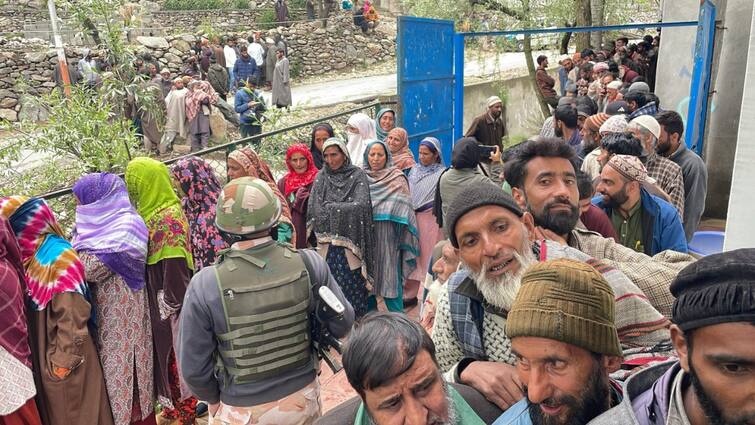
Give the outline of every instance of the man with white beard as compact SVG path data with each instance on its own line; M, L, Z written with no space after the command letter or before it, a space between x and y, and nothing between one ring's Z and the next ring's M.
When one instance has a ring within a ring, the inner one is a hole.
M573 248L537 238L532 215L522 211L512 197L504 192L497 186L490 184L470 188L455 199L449 209L446 224L446 232L461 261L462 269L452 275L438 301L432 337L437 349L438 364L448 380L472 386L504 410L523 397L522 385L514 367L516 359L511 350L511 343L504 330L508 312L521 285L521 278L528 266L538 261L567 258L585 262L600 272L611 287L616 298L615 320L625 360L631 364L669 355L669 321L650 304L640 289L619 271Z

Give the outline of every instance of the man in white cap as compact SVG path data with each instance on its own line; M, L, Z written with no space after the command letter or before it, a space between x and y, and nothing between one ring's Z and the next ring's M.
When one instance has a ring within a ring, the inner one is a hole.
M679 215L672 205L660 198L651 194L643 187L643 183L650 181L647 171L638 157L630 155L614 155L603 168L597 190L603 198L594 203L607 213L618 235L621 244L634 250L651 256L665 250L672 250L687 253L686 239Z
M487 111L476 117L465 134L465 137L474 137L480 145L491 146L496 146L502 151L502 139L505 134L505 122L503 116L503 109L502 100L497 96L491 96L486 100ZM482 162L490 172L490 176L497 182L501 181L499 176L501 171L500 164L496 163L491 165L490 159L482 159Z
M655 117L648 115L641 115L630 122L626 129L642 142L643 150L644 164L647 170L648 175L656 181L658 185L669 197L673 206L677 209L680 217L684 217L684 211L685 191L682 171L679 165L668 159L657 154L656 149L661 133L661 128Z

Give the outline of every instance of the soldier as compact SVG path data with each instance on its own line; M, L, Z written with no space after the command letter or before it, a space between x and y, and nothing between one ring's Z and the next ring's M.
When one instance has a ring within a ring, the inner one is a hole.
M273 241L269 232L281 215L281 203L264 181L243 176L226 184L218 199L216 225L231 248L222 254L218 264L203 269L195 275L185 297L178 339L178 357L181 374L194 394L210 404L210 424L310 424L321 415L317 374L319 363L310 333L321 325L336 338L345 336L354 320L354 313L329 271L327 264L313 250L298 251L291 246ZM329 289L342 306L342 315L334 312L340 309L327 309L320 295Z

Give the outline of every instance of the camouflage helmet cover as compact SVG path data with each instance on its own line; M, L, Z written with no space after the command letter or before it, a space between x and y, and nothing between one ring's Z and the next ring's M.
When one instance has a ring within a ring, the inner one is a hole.
M224 186L219 197L216 212L216 225L219 230L228 233L242 235L260 232L273 227L281 216L282 208L279 200L265 181L250 177L242 177L233 180Z

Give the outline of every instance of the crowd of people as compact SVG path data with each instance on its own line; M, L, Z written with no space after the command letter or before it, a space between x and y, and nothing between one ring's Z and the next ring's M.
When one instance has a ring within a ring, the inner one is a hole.
M294 143L285 154L286 171L278 180L252 144L229 153L225 177L198 156L185 156L170 167L146 156L132 159L123 178L109 173L84 174L73 187L76 206L73 234L66 236L44 199L14 195L0 199L1 281L0 330L0 424L155 424L158 418L184 425L209 412L209 424L652 424L746 424L755 422L755 359L752 348L755 331L755 249L742 249L697 259L687 253L687 243L698 226L704 205L705 164L682 142L683 122L676 112L663 110L646 83L635 81L616 88L624 100L608 102L604 113L588 95L561 96L539 135L503 151L506 128L502 100L494 96L453 148L448 169L437 138L421 138L415 156L394 109L351 116L342 130L325 123L314 125L309 143ZM358 396L321 416L319 359L342 338L345 375ZM183 126L190 127L204 105L213 103L208 81L198 80ZM405 307L419 303L419 318L407 317ZM585 59L581 68L604 68ZM595 81L613 77L609 67ZM248 86L236 92L252 97Z

